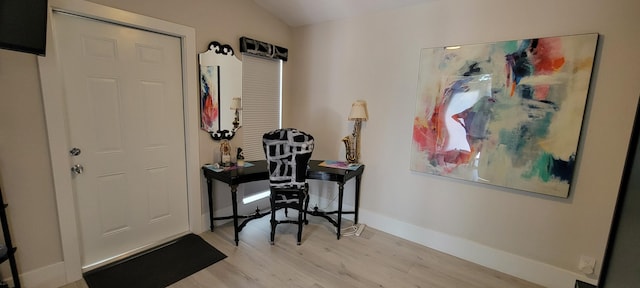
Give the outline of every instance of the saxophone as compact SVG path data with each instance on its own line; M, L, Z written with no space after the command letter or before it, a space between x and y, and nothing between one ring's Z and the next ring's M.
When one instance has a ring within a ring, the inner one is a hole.
M348 163L357 163L358 157L356 149L357 145L357 138L355 135L351 134L346 136L342 139L342 141L345 146L346 159Z

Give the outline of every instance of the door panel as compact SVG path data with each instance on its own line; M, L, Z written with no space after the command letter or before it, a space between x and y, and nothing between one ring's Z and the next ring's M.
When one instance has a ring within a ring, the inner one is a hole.
M66 14L55 12L53 19L55 36L62 65L70 144L83 150L81 154L71 158L73 163L84 166L84 173L74 176L73 183L80 224L82 267L93 266L103 261L184 233L189 230L187 201L181 53L181 44L178 38Z

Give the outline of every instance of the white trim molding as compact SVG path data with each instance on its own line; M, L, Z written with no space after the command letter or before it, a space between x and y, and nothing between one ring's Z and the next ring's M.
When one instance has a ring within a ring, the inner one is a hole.
M59 262L20 274L20 282L22 287L39 288L56 288L67 284L65 274L65 264L62 262ZM11 287L15 287L13 281L10 277L3 280Z

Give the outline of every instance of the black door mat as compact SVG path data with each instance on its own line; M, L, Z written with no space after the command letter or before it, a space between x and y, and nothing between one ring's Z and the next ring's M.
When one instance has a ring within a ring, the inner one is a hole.
M176 240L156 248L149 250L97 269L84 273L83 277L90 288L112 288L116 287L123 288L127 287L144 288L159 288L168 286L225 258L224 254L209 244L199 236L191 233Z

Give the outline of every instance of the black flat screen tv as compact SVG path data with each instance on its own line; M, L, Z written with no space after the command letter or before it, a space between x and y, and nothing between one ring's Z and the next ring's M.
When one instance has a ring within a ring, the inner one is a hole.
M45 55L46 41L47 13L47 8L48 4L47 0L0 0L0 48L40 55Z

